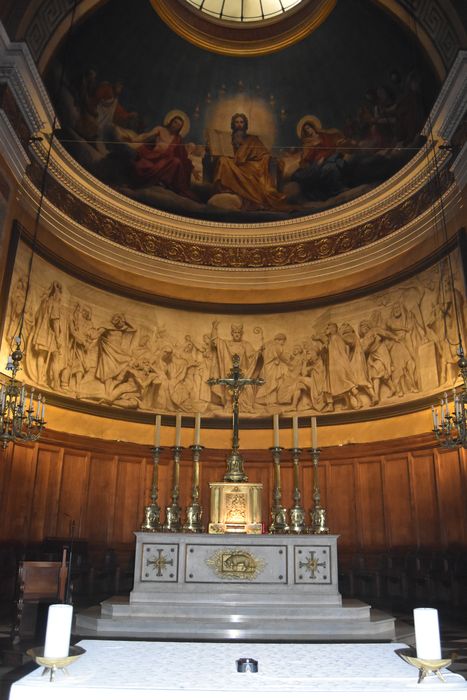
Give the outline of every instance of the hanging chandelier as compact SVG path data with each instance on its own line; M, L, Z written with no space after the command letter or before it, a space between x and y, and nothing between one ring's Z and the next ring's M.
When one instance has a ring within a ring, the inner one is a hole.
M45 398L39 394L37 400L34 400L34 388L31 387L29 397L26 387L15 377L20 368L20 364L23 358L23 353L21 349L21 335L14 339L16 347L8 358L6 370L11 372L11 377L0 389L0 442L3 449L7 448L10 442L29 442L37 440L40 436L45 424Z
M55 135L58 125L57 113L53 118L49 137L44 130L30 136L28 144L41 143L45 137L48 141L42 175L39 200L35 217L30 258L28 267L26 289L18 324L11 347L11 353L8 357L6 371L11 373L10 377L4 378L0 377L0 442L3 449L7 448L10 443L26 443L38 440L46 424L45 419L45 397L39 393L35 399L35 389L30 387L29 394L26 386L16 378L17 374L21 369L21 363L24 358L24 342L23 331L26 313L26 309L31 283L32 264L36 250L39 227L45 195L49 167ZM66 41L72 32L78 0L74 0L70 20ZM64 83L65 71L65 61L62 69L59 86L59 93Z
M26 289L18 324L11 347L11 353L8 358L5 370L12 375L3 382L0 388L0 443L5 450L10 443L19 442L25 443L35 441L39 438L45 425L45 397L39 393L37 399L33 398L35 391L32 387L28 398L26 386L15 377L21 369L21 363L25 356L22 348L24 344L23 331L27 304L31 283L32 266L37 243L37 237L46 187L46 181L55 126L54 122L43 172L38 206L35 219L33 237L27 275ZM33 136L29 139L30 143L41 141L42 137Z
M463 381L463 385L459 387L455 387L452 392L452 401L451 406L447 392L445 392L443 397L440 401L440 413L432 405L433 429L434 435L439 442L441 447L449 449L461 446L467 448L467 433L466 416L467 394L467 360L465 357L461 340L457 352L459 358L458 363L459 371Z

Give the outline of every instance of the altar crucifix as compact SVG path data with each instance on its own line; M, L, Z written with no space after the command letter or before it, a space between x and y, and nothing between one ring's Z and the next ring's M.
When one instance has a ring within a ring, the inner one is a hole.
M233 418L232 421L233 432L232 439L232 451L227 459L227 470L224 476L224 481L231 482L244 482L249 480L243 469L243 459L239 453L239 397L243 389L248 386L259 386L265 383L263 378L248 378L244 376L240 368L240 357L236 353L232 358L233 365L227 378L211 378L206 381L210 385L220 385L225 386L231 397Z

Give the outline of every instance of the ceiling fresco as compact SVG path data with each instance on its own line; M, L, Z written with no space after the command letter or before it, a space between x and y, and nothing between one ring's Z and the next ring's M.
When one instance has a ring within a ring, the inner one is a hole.
M273 55L244 58L217 55L187 43L164 24L147 0L113 0L98 9L80 24L49 64L45 80L61 121L60 140L73 157L97 178L124 195L162 211L198 219L227 223L266 222L303 217L347 202L376 187L400 169L424 143L420 134L439 87L428 61L409 34L386 13L368 0L347 0L338 3L325 22L306 39Z

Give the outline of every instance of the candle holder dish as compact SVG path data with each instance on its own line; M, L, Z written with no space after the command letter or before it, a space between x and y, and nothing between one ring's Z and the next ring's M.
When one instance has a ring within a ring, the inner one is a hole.
M452 654L450 659L436 659L432 660L426 659L421 659L416 656L416 651L412 649L398 649L396 651L397 655L407 663L417 668L419 671L418 683L421 683L428 675L433 674L437 676L444 683L445 679L441 673L441 669L446 668L454 661L457 656L457 652Z
M57 669L61 669L65 674L69 675L68 672L67 667L79 659L86 651L86 650L78 646L70 646L69 649L68 656L58 658L44 657L44 646L29 649L26 653L39 665L44 667L42 675L50 674L49 682L55 681L55 674Z

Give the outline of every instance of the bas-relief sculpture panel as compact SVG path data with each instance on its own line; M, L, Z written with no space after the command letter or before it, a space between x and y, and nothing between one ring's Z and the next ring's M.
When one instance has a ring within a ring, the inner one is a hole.
M265 378L264 386L250 387L241 394L240 411L246 416L295 413L306 414L357 410L397 404L434 394L451 386L457 376L456 351L458 336L455 305L464 331L467 311L464 282L457 254L451 258L455 281L455 303L450 287L450 274L447 260L387 290L340 304L303 311L251 316L215 315L171 309L130 300L96 288L70 276L35 256L23 332L25 343L24 379L36 386L72 398L95 404L152 412L202 414L206 416L225 416L230 414L229 398L223 387L206 384L209 377L226 377L232 365L232 356L237 353L245 376ZM2 344L3 367L17 329L25 298L29 250L20 243L10 290Z
M436 79L423 53L395 21L372 3L356 0L339 3L324 23L305 40L276 54L262 57L238 58L215 55L188 44L168 29L147 2L128 3L124 0L114 0L97 11L74 32L65 50L52 60L46 80L60 117L62 143L86 169L122 194L165 211L202 219L232 222L281 220L305 215L347 202L381 183L405 165L423 143L420 133L436 93Z

